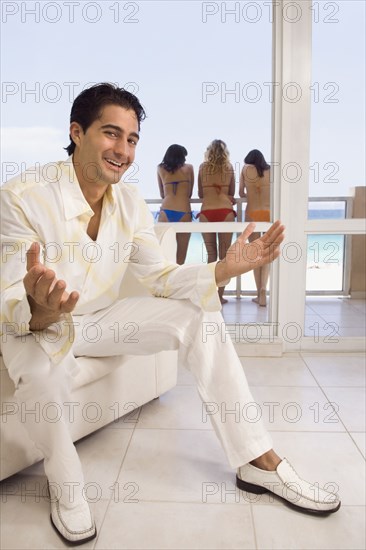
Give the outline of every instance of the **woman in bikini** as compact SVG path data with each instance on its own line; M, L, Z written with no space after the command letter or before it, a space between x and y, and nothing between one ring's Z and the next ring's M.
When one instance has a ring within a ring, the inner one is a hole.
M160 211L158 221L161 222L189 222L193 219L190 204L194 181L194 174L193 165L185 163L187 151L182 145L172 144L167 150L162 161L158 166L157 173L160 195L163 200ZM177 245L177 255L176 259L177 263L181 265L185 262L190 237L190 233L176 233Z
M233 210L235 187L235 182L234 171L229 159L229 152L225 143L220 140L214 140L208 147L205 154L205 161L200 165L198 177L198 193L200 198L202 198L202 206L199 215L200 222L235 221L236 212ZM207 252L208 263L224 258L232 240L232 233L218 233L218 246L216 233L202 233ZM218 292L222 304L228 302L223 297L225 287L219 287Z
M245 221L261 221L270 222L270 168L263 155L260 151L255 149L249 152L244 160L245 164L241 172L240 179L239 197L247 197L247 206L245 212ZM269 265L253 270L257 289L257 297L252 300L262 306L266 306L266 291L269 275ZM253 233L249 239L251 241L261 236L260 233Z

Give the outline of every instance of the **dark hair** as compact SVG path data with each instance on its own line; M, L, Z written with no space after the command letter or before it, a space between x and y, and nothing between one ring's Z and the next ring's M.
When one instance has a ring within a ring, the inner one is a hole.
M86 131L101 114L103 107L107 105L118 105L126 109L130 109L134 110L138 121L138 127L140 131L140 122L146 118L146 114L137 97L128 91L113 84L107 83L100 83L84 90L76 97L73 103L70 116L70 123L75 122L79 123L85 133ZM69 155L73 154L75 148L75 144L70 135L70 145L65 148Z
M185 147L177 144L172 144L174 145L169 146L160 165L164 168L169 172L173 173L174 172L185 164L186 157L188 153Z
M243 161L247 164L251 164L255 166L257 170L259 177L263 177L263 173L265 169L266 170L270 168L270 166L265 160L264 156L259 150L255 149L249 152Z

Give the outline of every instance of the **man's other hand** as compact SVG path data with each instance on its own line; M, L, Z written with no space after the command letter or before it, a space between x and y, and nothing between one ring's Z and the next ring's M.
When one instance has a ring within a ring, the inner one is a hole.
M247 242L248 238L253 232L256 225L251 221L243 232L227 251L225 259L219 262L216 266L215 277L216 275L216 283L219 285L228 279L240 275L269 263L276 259L280 253L280 245L284 239L284 227L280 221L276 221L263 236L249 243Z
M65 291L66 287L66 282L62 280L57 280L54 271L45 267L40 261L40 243L34 242L27 252L27 273L23 280L24 286L26 291L32 314L30 325L30 330L43 330L59 320L62 313L69 313L74 309L79 298L78 292L74 291L69 294Z

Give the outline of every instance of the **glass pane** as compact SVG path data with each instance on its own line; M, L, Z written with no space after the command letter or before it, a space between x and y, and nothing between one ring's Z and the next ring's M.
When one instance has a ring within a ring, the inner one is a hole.
M336 342L340 336L365 336L365 321L366 317L365 300L366 292L365 267L366 235L309 235L308 239L307 260L305 327L305 336L319 338L328 343Z
M338 201L320 200L313 199L309 201L308 214L308 219L344 219L349 217L349 207L350 201L348 200Z
M71 106L76 95L100 78L126 88L137 95L146 109L148 117L143 123L135 162L124 178L126 182L137 186L146 199L160 198L156 172L168 145L180 143L188 149L187 162L193 165L195 176L193 196L198 202L197 175L208 144L215 139L221 139L227 143L235 177L235 195L238 199L239 180L245 156L253 149L260 149L270 165L271 139L271 112L273 103L272 64L272 2L187 2L177 0L173 2L160 1L116 2L89 2L86 10L80 2L71 7L62 2L48 4L49 9L43 9L42 2L35 2L32 9L27 8L28 2L19 3L20 8L5 16L2 39L7 46L2 66L2 76L4 83L3 106L2 173L4 182L29 166L67 158L63 149L68 143L68 124ZM77 29L77 43L89 45L87 53L77 65L69 64L75 53L74 41L54 40L55 36L67 36L71 27ZM202 237L196 235L190 241L187 262L203 261ZM235 292L235 280L228 287L228 292ZM201 206L195 203L192 209L197 212ZM108 60L103 43L108 43ZM242 203L239 199L236 209L240 210ZM159 203L150 208L156 211ZM104 67L101 74L96 67ZM57 75L53 69L57 63Z
M307 268L306 291L334 291L340 294L344 289L344 281L343 276L345 264L344 263L344 235L308 235L307 260Z
M349 202L345 217L364 218L366 213L365 171L364 153L365 149L365 32L365 2L354 0L332 2L312 2L313 29L312 33L313 41L311 97L311 139L309 185L309 197L348 197ZM313 202L309 203L309 217L328 218L333 216L328 207L320 208L314 217Z

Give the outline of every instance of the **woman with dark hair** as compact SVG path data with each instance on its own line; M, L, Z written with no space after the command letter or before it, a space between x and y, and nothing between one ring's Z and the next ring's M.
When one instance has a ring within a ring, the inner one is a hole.
M162 203L158 220L160 222L189 222L193 219L190 204L190 198L192 195L194 180L194 174L193 165L185 163L187 152L186 148L180 145L172 144L167 150L162 161L158 166L157 173L160 195L163 200ZM181 265L185 262L190 237L190 233L177 233L177 263Z
M199 214L200 222L235 221L236 212L233 210L235 187L235 182L234 171L229 159L229 152L225 143L221 140L214 140L207 148L204 162L200 165L198 177L198 185L199 197L203 199L201 210ZM218 245L216 233L202 233L207 251L207 259L208 263L224 258L232 240L232 233L218 233ZM220 287L218 291L220 299L222 304L228 302L223 297L225 287Z
M259 150L255 149L248 153L244 160L245 164L241 172L240 181L239 196L247 198L247 204L245 212L245 221L255 221L270 222L270 165L266 162L262 153ZM257 290L257 297L252 300L262 306L266 306L266 291L269 275L269 266L253 269ZM253 233L249 240L251 241L261 236L260 233Z

